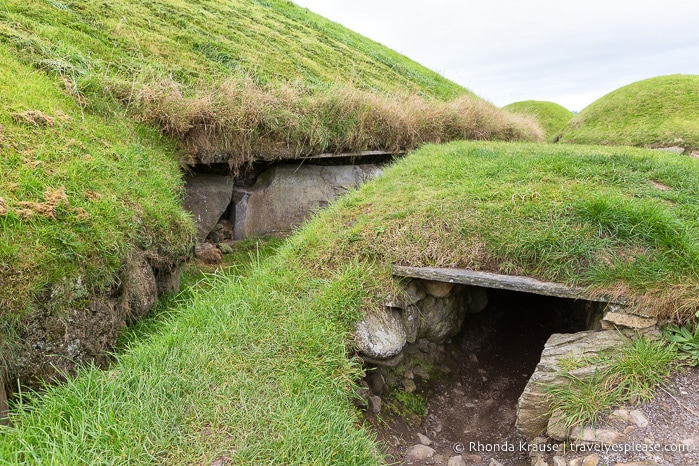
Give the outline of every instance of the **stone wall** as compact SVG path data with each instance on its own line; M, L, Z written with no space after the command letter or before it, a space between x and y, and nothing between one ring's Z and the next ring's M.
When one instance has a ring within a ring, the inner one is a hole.
M486 308L488 300L485 288L419 279L414 279L405 284L405 291L400 297L393 297L386 302L385 312L367 314L357 326L355 333L355 343L359 352L374 362L380 364L390 364L390 360L397 357L407 343L414 343L421 339L437 344L442 343L460 332L466 314L479 312Z
M18 355L11 369L10 380L19 379L21 385L39 389L44 383L62 380L66 374L72 374L78 366L85 363L106 364L109 360L109 355L125 325L147 315L161 294L179 289L180 270L177 266L167 267L162 264L152 265L147 252L133 255L123 268L118 285L109 293L99 296L90 296L85 293L84 305L71 307L66 310L55 311L50 295L42 308L28 317L18 326L20 344L17 350ZM76 292L87 289L83 283L56 285L69 287Z
M185 206L193 215L198 231L199 241L219 242L225 240L225 232L230 229L232 239L238 240L253 236L288 232L300 225L316 211L325 207L339 196L381 173L380 167L372 164L354 165L287 165L274 165L261 172L254 181L242 178L236 181L224 174L207 174L195 175L187 180ZM221 230L223 237L216 234L215 229Z

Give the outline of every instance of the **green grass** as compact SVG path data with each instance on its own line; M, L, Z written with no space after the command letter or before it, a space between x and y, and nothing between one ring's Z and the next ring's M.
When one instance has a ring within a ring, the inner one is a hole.
M699 149L699 75L671 75L648 79L627 85L608 94L589 105L573 118L563 132L560 141L564 143L623 145L655 148L660 147L679 146L692 150Z
M154 259L164 265L179 261L187 255L193 232L190 217L181 209L182 183L180 169L170 153L176 148L156 131L118 118L93 116L83 112L73 99L61 92L54 81L18 61L0 45L0 102L0 144L2 148L0 188L3 210L0 216L0 325L8 330L0 336L0 346L13 342L10 335L18 320L38 308L59 314L67 309L81 309L92 296L115 289L119 272L129 254L137 250L150 250ZM0 351L6 359L12 352Z
M544 131L544 139L548 142L553 142L568 123L574 116L573 112L555 103L543 101L528 100L512 103L507 105L502 109L515 113L534 116L540 123Z
M584 364L598 368L589 376L576 376L564 370L562 374L568 381L567 385L546 388L550 411L556 414L566 429L575 426L597 426L600 419L616 408L626 404L635 405L651 399L655 388L670 376L678 364L676 347L663 340L654 340L644 337L638 337L631 340L617 352L605 355L598 359L593 358Z
M699 165L696 160L641 149L525 144L459 142L440 146L427 146L398 163L375 182L346 197L323 217L323 234L312 238L306 248L310 266L320 263L340 263L356 256L382 264L464 268L531 277L589 288L594 292L624 295L649 312L658 312L663 319L694 320L699 282Z
M0 455L11 463L67 464L204 463L227 456L234 464L378 464L383 458L350 402L360 367L351 357L351 332L362 313L382 309L386 293L395 292L389 264L460 266L525 275L603 289L621 288L632 297L654 297L647 303L692 302L697 283L696 264L697 176L695 161L638 149L524 144L462 142L424 148L395 163L375 180L348 194L283 243L278 252L243 273L211 276L180 296L180 301L160 314L156 323L132 338L127 339L109 372L86 368L66 385L51 388L43 395L32 395L10 413L14 427L2 429ZM619 353L619 359L608 363L613 387L623 387L621 400L645 396L649 387L671 367L664 347L640 341ZM672 188L660 191L650 180ZM590 387L584 406L596 392Z
M15 428L0 428L0 458L11 464L207 464L218 458L227 458L234 464L378 464L382 458L368 431L363 428L349 398L361 367L348 356L347 339L367 294L363 286L371 281L371 270L352 262L324 280L309 274L287 244L278 255L251 266L245 275L211 276L206 286L187 291L177 304L161 317L159 325L150 329L147 337L127 338L128 344L109 371L86 368L64 385L52 387L42 396L31 395L15 406L10 418Z
M236 168L255 158L281 158L327 152L374 150L406 151L424 143L458 139L537 139L538 129L532 122L506 114L463 88L399 54L285 0L254 1L250 0L190 0L124 1L117 4L91 0L57 2L42 0L3 0L0 9L0 41L13 48L24 61L61 78L68 93L92 112L109 114L127 109L131 118L154 125L178 141L183 161L227 161Z

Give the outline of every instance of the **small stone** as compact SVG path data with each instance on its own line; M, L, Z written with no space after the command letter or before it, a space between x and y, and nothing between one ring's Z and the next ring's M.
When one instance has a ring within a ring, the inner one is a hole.
M468 356L470 361L475 364L478 364L478 359L476 355L472 353L471 352Z
M628 426L623 430L623 434L626 435L627 435L635 430L636 430L637 427L635 426Z
M431 439L430 439L426 436L420 433L417 434L419 440L422 445L430 446L433 443Z
M405 455L405 459L409 461L424 461L433 457L435 453L435 450L425 445L419 444L411 447L406 451Z
M629 411L625 409L617 409L612 412L612 416L624 421L629 421L630 419L629 415Z
M464 459L461 455L457 455L459 456L454 456L450 457L448 461L447 466L466 466L466 463ZM480 459L479 457L479 461L480 463Z
M386 384L385 380L382 374L378 373L374 373L367 377L368 384L371 392L378 396L382 395L385 388Z
M415 375L423 379L424 380L429 380L429 372L424 368L420 366L416 366L412 370L414 374Z
M223 255L219 249L209 243L203 243L195 246L195 257L202 262L206 264L213 265L219 264L223 259Z
M413 380L404 378L402 381L405 393L411 393L415 392L417 388L415 383Z
M410 379L410 380L414 379L414 374L412 370L406 370L404 374L404 376L406 379Z
M597 466L599 463L600 459L598 455L596 454L592 454L585 457L582 462L582 466Z
M648 426L649 422L647 418L641 411L637 410L634 410L628 413L630 418L638 427L643 428Z
M423 282L426 293L436 298L443 298L449 295L449 294L456 284L451 283L429 280L424 280Z
M534 466L549 466L547 462L545 461L543 457L539 457Z
M576 458L569 461L568 466L581 466L583 459L581 458Z
M208 466L223 466L225 465L225 461L223 458L219 458L210 463L210 465Z
M504 466L503 464L498 461L494 459L491 459L489 465L490 466Z
M227 254L231 254L234 252L233 248L229 245L225 243L219 243L218 242L217 247L221 252L221 253L225 255Z
M684 148L680 146L670 146L672 147L668 147L658 148L654 150L661 151L670 152L679 155L683 154L685 152L685 148Z
M482 457L478 455L472 454L468 454L470 455L462 455L462 457L465 461L478 464L482 462Z
M570 433L570 439L587 442L592 442L605 445L611 445L621 443L625 440L625 436L618 432L610 429L594 429L590 427L586 427L582 430L578 427L574 427Z
M433 464L438 465L443 465L444 463L444 456L440 454L437 454L433 457L432 462Z
M655 462L651 461L638 461L640 462L633 461L635 462L623 463L615 463L615 465L613 466L657 466L659 465Z
M369 396L368 401L370 407L373 413L378 414L381 412L382 406L382 401L380 397L379 396L371 395L373 396Z
M553 459L553 465L556 466L566 466L566 462L563 458L558 456L554 456Z

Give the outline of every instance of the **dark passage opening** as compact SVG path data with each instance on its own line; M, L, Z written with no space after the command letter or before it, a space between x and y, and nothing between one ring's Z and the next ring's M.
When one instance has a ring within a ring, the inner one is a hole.
M426 403L426 414L419 425L394 419L384 424L385 430L379 434L389 446L393 460L407 464L438 464L431 459L424 462L406 462L404 455L408 448L418 443L418 433L425 435L433 442L431 446L446 464L448 459L456 454L481 456L481 461L467 464L487 464L494 459L505 465L529 465L531 461L527 452L518 451L519 443L524 441L515 428L517 402L538 362L547 339L554 333L574 333L588 329L603 305L586 301L560 298L510 291L488 289L488 305L482 312L466 315L461 333L438 348L441 355L433 373L439 374L426 380L415 377L416 393L424 395ZM516 451L486 451L505 442L514 445ZM486 449L477 449L479 443Z

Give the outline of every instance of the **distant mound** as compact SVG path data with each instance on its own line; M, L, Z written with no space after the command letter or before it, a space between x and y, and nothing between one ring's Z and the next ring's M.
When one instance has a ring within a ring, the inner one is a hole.
M571 121L561 135L560 142L586 144L623 145L654 148L673 146L679 146L689 149L699 149L699 75L670 75L639 81L616 90L599 99L587 107Z
M531 100L511 103L502 108L513 113L535 116L545 131L544 139L551 142L574 116L572 112L558 104L552 102Z

